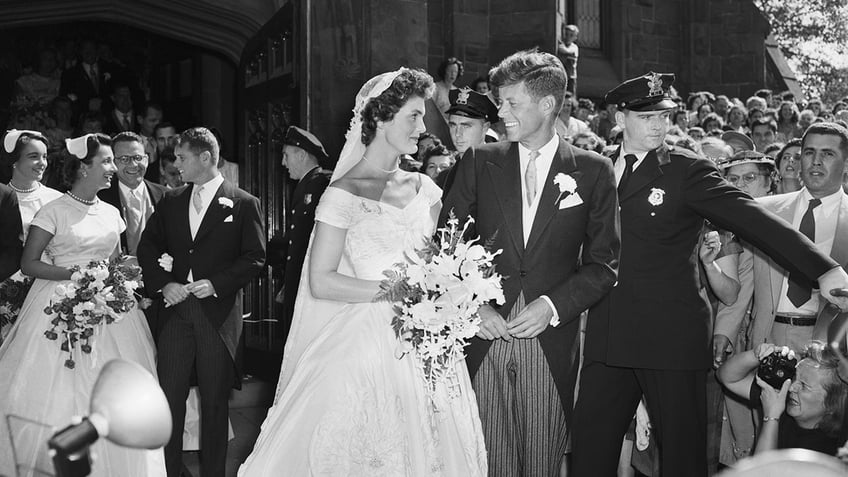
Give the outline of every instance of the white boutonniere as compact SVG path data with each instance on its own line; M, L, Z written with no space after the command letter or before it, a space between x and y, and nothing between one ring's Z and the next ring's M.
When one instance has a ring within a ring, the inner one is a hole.
M311 194L306 194L304 198L304 203L307 205L311 203L312 201L312 194L310 193Z
M158 260L159 265L167 272L172 272L174 258L167 253L163 253Z
M104 76L104 81L109 82L111 78L111 74L109 72L105 72L103 76Z
M577 187L576 180L570 175L562 173L558 173L554 178L554 182L559 188L559 194L556 200L555 199L555 204L559 202L565 195L572 194L576 191Z
M218 199L218 203L222 206L228 208L232 208L233 206L233 201L230 199L226 197L219 197Z
M648 198L648 202L653 206L659 206L663 204L665 191L659 188L652 188L650 194Z

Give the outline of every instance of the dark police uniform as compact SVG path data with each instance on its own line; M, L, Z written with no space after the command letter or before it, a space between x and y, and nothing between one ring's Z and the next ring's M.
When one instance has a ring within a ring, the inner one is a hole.
M816 250L815 245L723 179L712 162L686 150L663 145L649 152L628 179L618 186L621 223L621 253L618 281L612 291L589 311L585 341L585 358L575 415L572 475L577 476L615 476L622 440L641 397L645 397L660 452L661 476L706 476L706 371L711 365L710 343L712 335L709 304L698 274L698 242L705 219L737 235L765 252L796 275L812 281L838 264ZM606 95L606 101L629 111L669 110L675 104L668 98L668 89L675 76L651 74L624 82ZM615 161L622 154L617 150L612 156Z
M315 218L315 211L320 199L330 182L330 174L319 166L306 173L298 182L294 190L291 201L292 206L286 212L286 223L288 227L283 236L274 237L269 243L269 254L268 261L283 280L283 287L278 295L278 301L282 301L283 313L276 329L278 337L286 338L290 329L302 269ZM287 132L284 143L299 147L316 157L320 164L328 164L329 158L317 138L292 125Z

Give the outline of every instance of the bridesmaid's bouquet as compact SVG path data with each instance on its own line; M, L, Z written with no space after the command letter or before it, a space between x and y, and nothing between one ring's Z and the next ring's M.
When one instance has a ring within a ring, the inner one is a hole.
M141 268L127 255L110 260L92 261L83 268L76 266L72 267L71 283L61 283L56 286L50 304L44 311L48 316L52 316L51 328L44 332L46 338L50 340L61 340L61 349L69 353L69 357L65 362L65 366L72 370L75 366L72 351L78 347L83 352L89 354L93 351L95 329L104 324L110 324L121 320L124 314L137 306L136 290L142 286Z
M0 330L5 330L14 323L21 309L23 303L35 279L17 273L0 284ZM0 342L2 342L2 337L0 337Z
M407 353L412 353L427 384L428 395L434 401L438 390L443 389L451 399L460 393L455 366L465 358L464 348L479 329L479 307L492 301L499 304L505 302L501 285L502 277L495 270L494 259L501 251L491 251L492 240L485 244L478 243L479 239L465 240L464 235L474 220L470 216L462 228L452 211L446 225L437 230L435 235L426 242L424 247L406 255L410 263L396 264L393 268L384 272L387 278L381 283L381 291L377 299L395 302L392 326L399 340L398 359Z

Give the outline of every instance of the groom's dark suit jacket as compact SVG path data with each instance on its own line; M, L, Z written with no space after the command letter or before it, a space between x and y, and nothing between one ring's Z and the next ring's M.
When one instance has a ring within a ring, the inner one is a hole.
M506 318L522 291L527 304L546 294L557 309L561 322L557 327L549 327L538 336L559 392L566 415L570 418L579 353L578 338L579 316L608 292L616 281L620 246L618 202L611 160L594 153L575 148L560 138L559 145L544 185L528 243L524 244L522 222L522 194L518 144L506 142L492 143L468 150L457 166L455 178L443 206L441 224L452 209L461 220L470 215L476 219L476 233L484 240L494 239L494 249L503 249L496 259L497 271L505 277L503 285L506 301L498 310ZM560 191L553 179L560 173L572 176L577 182L576 192L582 199L582 205L559 209ZM467 365L472 376L476 373L492 342L474 337L467 349Z
M147 223L138 247L138 259L143 270L145 286L150 296L157 296L168 282L187 283L189 269L193 274L193 280L210 279L217 295L200 300L204 315L218 331L233 359L242 330L242 289L262 270L265 260L265 235L259 200L225 180L217 191L208 208L194 239L191 236L188 213L192 187L185 187L167 192L155 207L155 211ZM172 272L166 272L158 263L159 257L166 252L174 258Z

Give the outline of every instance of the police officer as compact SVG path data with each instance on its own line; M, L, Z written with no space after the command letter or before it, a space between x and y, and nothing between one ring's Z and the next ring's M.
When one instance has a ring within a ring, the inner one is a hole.
M813 243L724 180L712 162L686 150L664 145L671 111L675 106L668 93L675 75L652 73L626 81L605 95L606 103L619 105L614 120L623 130L623 144L612 153L618 189L621 223L621 251L618 280L613 290L589 311L585 341L584 362L574 420L573 476L615 476L622 439L640 400L644 395L659 450L661 475L706 477L706 371L712 365L710 309L698 276L696 245L705 219L736 234L770 256L797 277L811 284L817 280L822 291L845 287L848 276L836 262L818 251ZM847 308L848 302L822 292L827 299Z
M487 138L494 136L493 140L497 140L497 134L490 129L491 125L499 121L498 108L488 96L466 88L451 90L448 95L452 106L446 111L451 138L459 158L470 148L480 146L487 142ZM443 189L445 196L453 181L453 176L450 169L440 173L435 182Z
M298 182L292 196L291 207L288 211L286 223L288 227L283 237L274 237L269 244L269 263L277 274L283 278L283 286L277 296L277 301L283 304L283 314L278 326L277 336L285 339L289 332L302 268L314 222L315 211L320 198L329 183L329 174L320 166L329 164L330 159L319 139L306 130L291 125L287 130L284 141L282 165L286 168L289 176Z
M449 129L453 143L460 156L470 147L476 147L485 143L486 135L491 125L499 121L497 107L488 96L476 92L466 87L450 91L449 96L451 105L447 112Z

